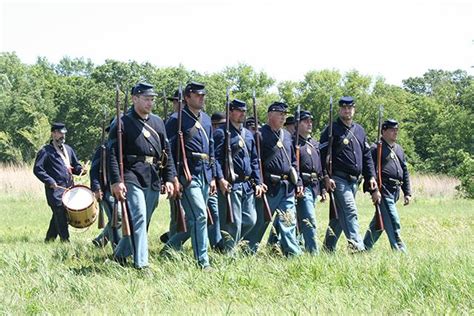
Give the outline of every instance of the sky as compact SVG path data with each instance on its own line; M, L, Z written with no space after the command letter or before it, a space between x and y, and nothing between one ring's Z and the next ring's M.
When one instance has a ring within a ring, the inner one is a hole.
M158 67L183 66L187 69L205 73L217 72L240 63L250 64L256 71L263 71L278 81L289 80L300 81L308 71L330 69L346 72L355 69L364 75L384 77L387 83L401 85L403 79L423 75L428 69L463 70L474 76L474 0L235 0L142 0L48 1L0 0L0 52L15 52L24 63L33 64L40 55L57 64L64 56L89 58L96 64L101 64L107 59L125 61L149 62Z

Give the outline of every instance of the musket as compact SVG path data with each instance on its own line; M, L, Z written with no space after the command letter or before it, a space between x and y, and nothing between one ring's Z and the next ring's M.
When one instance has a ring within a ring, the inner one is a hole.
M382 130L382 126L383 106L381 105L379 106L378 125L377 148L377 182L378 190L380 190L380 194L382 194L382 134L381 136ZM375 204L375 214L376 220L375 227L377 231L384 231L384 225L381 213L380 207L380 203L376 202Z
M168 104L167 99L166 92L163 88L163 107L164 111L163 116L163 121L166 122L168 113Z
M295 127L294 144L296 160L296 167L298 174L300 171L300 152L299 137L299 133L300 113L300 104L298 104L297 109L295 116Z
M122 130L121 109L120 110L119 92L120 90L118 84L116 87L116 96L115 100L116 106L117 135L118 149L119 167L120 179L121 183L125 183L124 178L123 160L122 135L123 134ZM124 237L131 236L131 232L128 213L128 209L126 201L119 201L121 207L122 213L122 234ZM126 94L126 102L128 98L128 94Z
M230 186L235 182L236 178L233 165L233 159L231 145L230 119L230 106L229 93L229 89L227 86L226 93L226 114L225 149L225 164L224 177L228 182ZM227 223L234 223L234 218L231 200L231 196L230 192L226 191L225 193L226 205L226 219Z
M256 108L256 102L255 89L252 93L253 109L253 114L254 114L256 130L255 137L257 156L260 172L260 178L263 184L263 170L261 158L261 151L260 142L261 134L259 129L257 109ZM264 217L265 222L270 222L272 219L272 214L266 194L267 193L262 193L262 198Z
M180 83L179 88L178 99L179 103L178 118L178 136L176 148L176 168L177 166L178 178L180 173L182 169L184 174L185 180L183 186L187 186L191 183L192 178L187 162L185 149L184 138L182 130L182 122L183 100L182 87ZM177 230L180 232L186 232L187 230L184 210L179 196L174 199L176 215L177 223Z
M129 108L128 99L128 90L126 87L125 92L125 98L123 112L124 116L126 112L127 114L128 106Z
M104 116L102 121L101 140L100 150L99 171L99 179L101 188L105 188L108 186L106 165L107 166L106 160L107 158L106 153L107 155L107 150L105 144L105 134L107 114L106 108L104 105ZM105 227L104 210L101 202L99 204L98 228L101 229Z
M328 148L326 158L326 170L329 177L331 180L332 174L332 150L334 138L333 133L333 101L331 95L330 100L329 116L328 133ZM338 213L333 192L330 188L328 191L329 195L329 219L338 219Z

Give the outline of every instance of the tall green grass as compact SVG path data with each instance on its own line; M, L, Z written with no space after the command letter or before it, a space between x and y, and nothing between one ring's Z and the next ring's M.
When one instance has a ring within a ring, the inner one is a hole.
M402 222L402 235L410 252L406 255L392 252L384 234L371 252L353 255L347 251L345 238L341 237L336 255L323 254L290 259L278 257L265 248L254 258L239 254L234 258L211 252L211 261L216 271L205 273L196 268L188 243L184 252L167 259L158 256L162 246L158 236L166 230L169 213L167 201L163 199L154 215L150 230L150 246L152 273L143 273L132 268L120 266L107 260L111 252L111 248L95 249L90 241L98 232L96 225L85 231L73 231L70 244L42 243L51 213L43 197L15 197L3 195L0 200L0 314L36 314L40 313L67 314L193 313L222 314L260 313L264 314L367 313L402 314L472 314L474 310L474 245L474 201L446 198L417 199L408 207L398 206ZM374 212L366 196L360 195L358 202L361 231L363 235ZM317 204L319 239L322 242L327 222L327 205Z

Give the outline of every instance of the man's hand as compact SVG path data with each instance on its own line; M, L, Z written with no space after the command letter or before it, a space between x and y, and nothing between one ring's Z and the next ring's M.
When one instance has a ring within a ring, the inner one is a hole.
M299 199L300 198L304 196L304 187L302 186L297 186L296 189L296 195Z
M94 195L97 201L102 201L103 197L103 193L99 188L98 190L94 192Z
M210 183L210 189L209 194L212 195L217 193L217 190L216 183L215 179L212 179Z
M257 198L261 198L262 196L263 193L264 195L264 190L263 185L256 185L255 188L255 197Z
M371 177L369 181L369 190L372 191L376 190L377 188L377 183L374 177Z
M381 195L379 191L377 190L376 190L371 194L372 198L372 202L375 204L379 204L381 200Z
M121 182L117 182L119 183L114 183L112 186L112 192L115 198L116 198L120 201L125 201L126 197L126 194L127 190L125 184Z
M327 176L323 179L325 179L325 184L327 193L328 192L333 192L336 188L336 186L335 181Z
M165 182L164 187L164 193L168 194L167 195L168 200L169 199L175 196L175 186L173 182Z
M52 183L54 184L50 184L49 187L54 190L58 188L58 187L57 183Z
M175 177L173 181L174 191L174 198L176 199L180 199L182 194L182 186L177 177Z
M410 202L412 198L410 195L406 195L408 196L404 196L404 206L409 205Z
M222 193L223 194L224 194L231 191L231 186L229 182L224 178L220 179L218 181L219 188Z
M321 195L320 195L321 197L320 202L325 202L327 199L327 191L323 188L321 191Z

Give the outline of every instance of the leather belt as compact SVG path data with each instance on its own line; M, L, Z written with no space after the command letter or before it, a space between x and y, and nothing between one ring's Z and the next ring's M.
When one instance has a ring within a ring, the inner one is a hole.
M159 161L158 160L156 157L152 156L147 156L129 155L125 155L125 157L128 163L132 163L132 164L136 162L145 162L151 164L155 164Z
M333 175L337 176L344 179L353 182L357 182L360 178L360 174L359 176L355 176L342 171L333 171Z
M307 173L303 172L301 172L301 176L303 181L310 181L319 180L320 178L316 172Z
M391 184L392 185L397 186L401 186L403 183L403 181L396 179L392 178L388 178L384 177L382 178L382 182Z
M202 153L192 152L191 155L193 159L198 160L208 160L209 162L209 155L205 153Z

